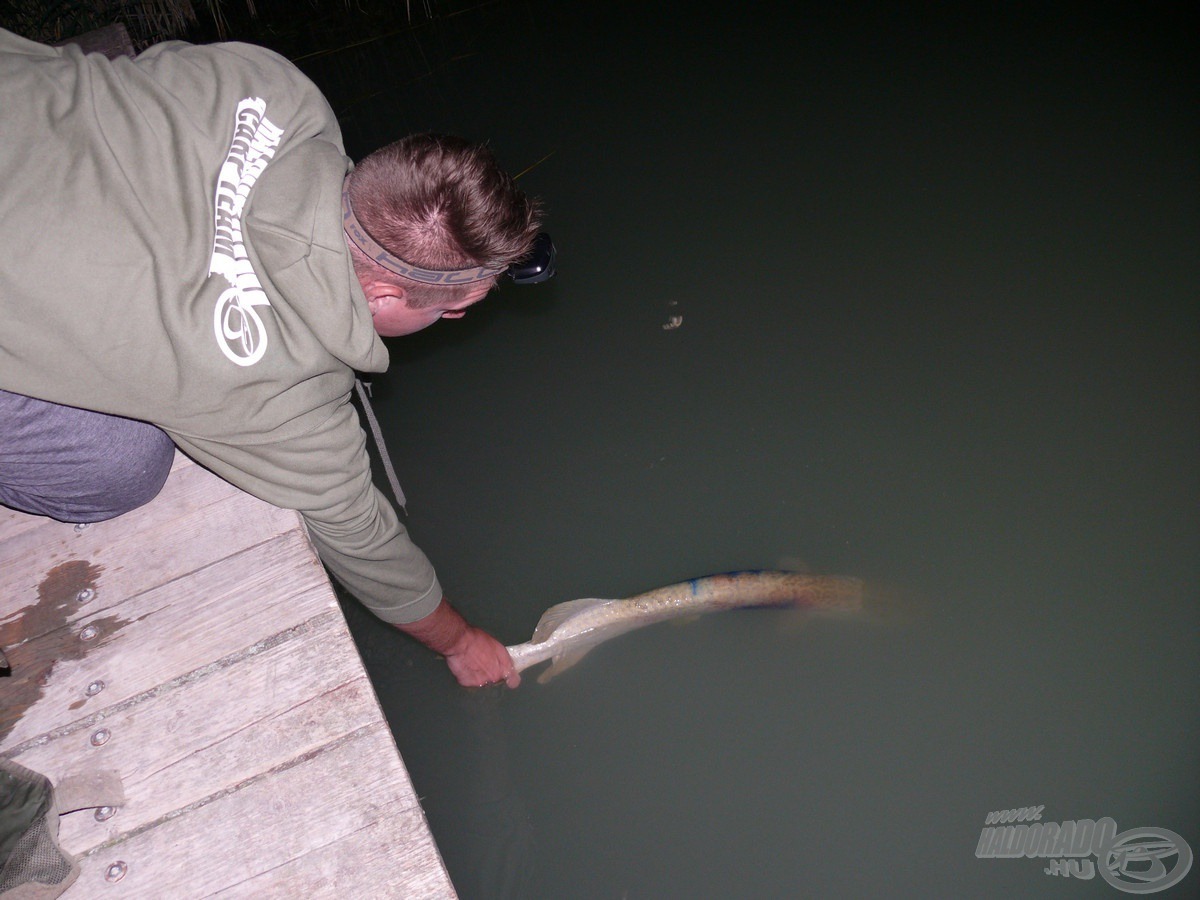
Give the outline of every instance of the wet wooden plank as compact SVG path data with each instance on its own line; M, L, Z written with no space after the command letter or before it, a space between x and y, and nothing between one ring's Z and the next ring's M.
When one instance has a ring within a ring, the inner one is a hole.
M303 535L296 531L218 561L187 576L143 592L19 644L5 646L13 672L7 692L11 698L0 711L0 750L12 749L51 730L70 728L83 716L102 717L105 707L142 695L217 660L232 657L336 603ZM98 680L105 681L105 691L88 698L86 686Z
M103 822L86 810L63 817L61 844L81 859L82 875L66 898L113 897L293 896L454 897L454 892L334 596L297 513L263 505L180 457L160 498L139 511L87 529L7 512L0 514L0 646L7 647L14 674L0 682L0 752L54 780L106 768L120 774L128 802ZM105 880L117 860L127 868L119 882Z

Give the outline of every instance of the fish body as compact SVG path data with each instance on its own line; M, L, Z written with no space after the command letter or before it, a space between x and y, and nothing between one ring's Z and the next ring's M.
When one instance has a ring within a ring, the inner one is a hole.
M576 663L593 647L616 636L660 621L729 609L751 607L784 607L831 611L857 612L862 609L863 585L860 579L837 576L816 576L783 571L765 570L710 575L671 585L625 599L578 599L549 608L539 621L530 642L507 647L518 672L549 659L553 664L537 679L543 683Z

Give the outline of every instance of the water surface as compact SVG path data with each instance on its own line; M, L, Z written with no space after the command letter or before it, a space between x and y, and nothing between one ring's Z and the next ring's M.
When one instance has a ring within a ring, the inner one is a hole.
M409 501L409 526L465 614L509 644L526 640L547 605L582 596L622 597L707 572L781 565L862 576L919 601L907 623L879 625L744 611L635 633L606 646L550 685L468 692L455 687L443 664L351 606L351 622L455 883L464 898L1120 896L1104 881L1047 875L1045 859L976 859L975 848L989 811L1043 804L1045 822L1112 816L1121 828L1170 828L1200 852L1197 402L1197 96L1182 25L1164 12L1097 10L1085 18L969 7L913 17L870 6L745 13L535 2L490 4L420 31L307 63L340 114L355 155L408 131L436 129L488 140L529 191L545 197L561 274L547 286L507 288L463 319L393 343L393 370L375 383L379 409ZM1162 897L1195 891L1197 872Z

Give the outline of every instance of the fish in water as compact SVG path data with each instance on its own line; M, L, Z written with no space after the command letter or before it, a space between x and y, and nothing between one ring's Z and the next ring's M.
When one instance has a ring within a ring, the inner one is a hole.
M671 585L625 599L580 599L557 604L543 613L529 642L507 648L518 672L549 659L553 664L537 678L542 684L576 663L593 647L616 636L656 622L722 610L749 607L787 607L820 611L859 612L863 605L863 582L855 577L817 576L783 571L766 570L736 572L706 576Z

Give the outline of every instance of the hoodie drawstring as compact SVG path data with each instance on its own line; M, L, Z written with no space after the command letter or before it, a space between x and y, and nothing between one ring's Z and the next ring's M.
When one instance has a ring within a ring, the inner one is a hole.
M355 385L372 434L383 463L387 477L395 498L401 509L407 516L406 499L395 472L379 425L370 403L369 386L365 386L362 380L356 377Z

